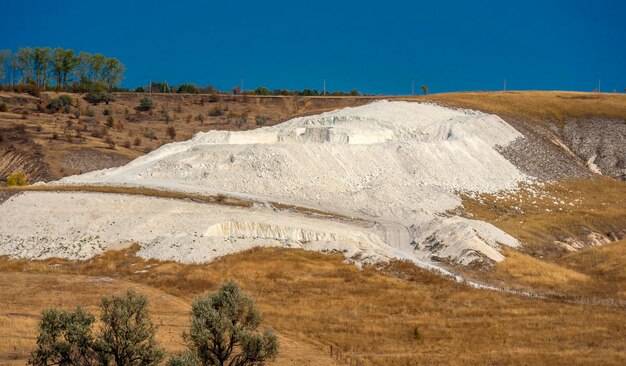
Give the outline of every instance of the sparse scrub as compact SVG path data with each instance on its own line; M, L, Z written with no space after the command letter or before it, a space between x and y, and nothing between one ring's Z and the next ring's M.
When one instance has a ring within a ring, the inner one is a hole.
M151 99L147 97L143 97L140 101L138 108L138 110L144 111L148 111L152 110L155 106L155 104L152 99Z
M53 112L57 112L61 110L66 110L66 112L69 112L69 108L72 104L72 98L67 95L63 95L58 97L51 99L47 106L48 109Z
M255 119L256 124L262 126L266 124L269 119L267 116L259 115L257 115L256 114Z
M133 141L133 145L136 146L141 146L142 142L142 140L138 135Z
M104 116L108 116L111 115L111 110L107 107L105 107L102 112Z
M173 140L176 136L176 130L174 126L169 126L166 130L166 132L170 139Z
M107 133L107 132L104 126L96 126L92 131L91 135L94 137L99 138L103 138Z
M143 137L147 139L156 140L156 136L154 132L150 129L145 129L143 132Z
M6 103L2 102L1 104L0 102L0 112L8 112L8 107Z
M216 117L224 115L222 109L218 106L216 106L209 111L208 115L212 117Z
M23 186L27 184L27 180L25 178L24 174L21 172L15 172L8 175L6 181L6 185L9 186Z
M111 116L110 115L107 119L106 123L107 127L112 128L114 125L114 118Z
M103 102L108 105L110 102L115 101L115 96L107 91L103 90L96 90L90 92L86 95L85 100L93 104L98 104L102 102Z
M107 143L110 149L115 149L116 144L115 141L112 136L108 135L104 137L104 142Z

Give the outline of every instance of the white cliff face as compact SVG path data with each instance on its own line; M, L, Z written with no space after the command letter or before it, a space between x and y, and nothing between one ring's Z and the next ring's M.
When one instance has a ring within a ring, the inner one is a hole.
M442 218L441 214L461 204L456 191L492 192L512 188L527 177L495 150L495 146L504 146L523 136L499 117L474 111L451 109L431 104L381 101L360 107L343 109L314 116L297 118L275 126L240 132L213 131L199 134L189 141L168 144L122 167L65 178L55 184L108 184L141 186L210 194L227 193L257 200L292 203L364 218L378 224L376 229L353 227L346 231L325 224L313 227L291 221L283 215L266 211L266 221L254 217L234 220L216 213L216 222L204 222L192 228L203 238L201 243L178 221L171 201L158 215L171 234L154 227L151 235L140 236L138 227L120 227L120 240L138 240L143 246L142 255L187 261L201 261L211 257L204 252L227 253L261 243L298 246L328 250L340 248L352 253L371 251L371 258L398 257L419 260L445 259L466 265L477 259L502 260L497 244L518 245L514 239L490 225L460 218ZM12 230L9 220L1 219L0 233L12 233L11 239L27 237L28 230ZM25 207L29 194L24 194L4 204ZM35 224L43 227L57 225L54 218L43 218ZM181 253L157 251L168 245L180 245ZM0 237L0 253L12 254L6 244ZM56 203L71 208L76 204L70 200ZM87 232L98 231L96 224L82 228ZM116 237L99 237L104 246ZM102 209L90 204L88 209L96 212ZM133 216L120 211L121 218ZM180 226L170 227L170 220ZM143 225L138 217L135 225Z

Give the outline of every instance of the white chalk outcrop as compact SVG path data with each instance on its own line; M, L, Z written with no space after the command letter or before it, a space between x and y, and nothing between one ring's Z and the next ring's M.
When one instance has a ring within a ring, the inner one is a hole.
M301 205L362 218L376 224L370 227L300 217L258 208L232 219L225 213L232 208L203 205L214 217L214 222L203 221L188 227L179 219L176 201L167 200L158 214L119 212L119 220L134 224L116 228L117 232L100 232L100 224L89 224L90 217L110 208L104 197L78 200L66 199L52 193L26 194L12 198L4 206L18 205L21 211L38 202L53 202L68 211L87 209L75 218L83 236L98 233L98 245L105 247L116 240L134 240L142 244L142 255L165 259L198 262L255 245L285 245L306 247L318 250L339 250L373 259L397 257L418 260L448 260L466 265L477 259L501 260L499 244L515 246L517 241L489 224L442 215L460 204L456 191L491 192L514 187L526 177L496 150L496 146L505 146L523 136L497 116L468 110L451 109L432 104L380 101L362 107L348 108L313 116L296 118L275 126L240 132L213 131L199 134L189 141L168 144L122 167L65 178L55 184L79 184L132 185L211 194L224 193L250 198L260 202L268 200ZM45 230L53 230L62 223L53 216L42 217L30 212L22 216L26 226L16 230L13 222L5 218L0 220L0 253L24 256L35 246L31 227L41 226L37 239L44 243L50 236ZM76 237L70 240L58 235L53 241L57 247L72 243L77 257L88 255L77 249ZM152 226L149 233L142 231L147 218L158 216L161 224ZM39 209L45 210L51 203L40 203ZM10 242L21 242L24 252ZM143 198L129 196L128 203ZM172 245L180 250L164 250ZM72 257L69 249L63 256ZM86 203L93 199L97 204Z

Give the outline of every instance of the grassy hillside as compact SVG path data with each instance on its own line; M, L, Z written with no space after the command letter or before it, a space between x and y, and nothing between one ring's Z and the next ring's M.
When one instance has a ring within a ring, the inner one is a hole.
M449 93L408 99L413 100L427 100L437 102L454 107L474 109L498 115L505 119L510 117L527 119L539 123L555 123L561 127L568 118L577 118L593 116L602 118L626 120L626 94L571 92L515 91L508 92L483 92Z
M67 308L82 304L94 309L99 294L108 294L132 287L148 293L159 328L158 338L170 352L181 349L182 345L178 334L184 329L190 302L196 295L217 289L219 284L229 278L236 278L247 291L255 297L268 325L276 329L285 345L278 365L301 364L294 360L306 360L311 364L327 364L331 345L341 364L380 365L435 364L576 364L623 364L626 360L623 342L626 332L622 322L626 309L608 306L571 304L557 300L544 300L470 288L402 262L396 262L387 267L359 269L345 262L340 254L327 255L299 250L257 249L229 256L206 265L185 265L142 260L133 256L134 249L112 252L85 262L54 260L38 261L0 260L0 286L3 295L0 299L0 339L11 339L10 343L0 343L1 363L10 358L24 360L34 343L36 319L40 310L51 305Z
M531 132L538 143L528 150L546 148L544 156L562 155L562 160L546 160L537 170L547 169L563 160L569 163L562 170L584 170L587 174L521 186L518 191L463 196L463 206L454 213L489 222L521 240L522 248L505 250L506 259L498 264L476 268L453 268L473 278L506 287L538 292L548 297L544 299L473 289L401 262L359 270L338 254L326 255L298 250L258 249L225 257L204 266L142 260L133 255L138 248L111 252L82 263L60 260L28 261L0 258L0 339L11 340L0 344L0 364L23 364L33 345L38 313L47 306L70 308L82 304L94 310L99 296L132 288L148 293L159 329L158 337L170 353L182 349L179 333L184 330L191 300L197 295L211 291L228 278L235 278L256 298L269 326L277 329L284 349L276 365L305 364L393 365L434 364L625 364L626 275L624 271L626 226L626 182L594 174L586 167L587 157L568 140L566 131L574 120L593 125L599 120L626 121L626 95L558 92L509 92L505 93L456 93L397 99L425 101L495 113L518 128ZM9 111L0 113L0 170L23 169L35 180L55 178L84 171L122 164L167 142L188 139L195 132L212 129L239 130L275 124L294 116L367 103L377 98L331 97L261 97L190 95L151 95L157 106L151 113L134 110L142 94L117 94L117 101L109 105L114 126L108 127L103 105L89 106L79 94L71 97L81 102L68 113L49 114L37 107L56 95L48 92L39 99L23 95L0 93L0 99L8 103ZM250 201L234 201L226 197L202 197L155 191L99 187L114 193L132 193L231 205L251 205ZM0 189L0 201L17 190ZM177 130L173 139L166 135L168 126ZM275 205L277 209L298 210L302 208ZM88 107L94 117L83 114ZM619 158L619 148L611 152ZM82 111L78 119L73 111Z

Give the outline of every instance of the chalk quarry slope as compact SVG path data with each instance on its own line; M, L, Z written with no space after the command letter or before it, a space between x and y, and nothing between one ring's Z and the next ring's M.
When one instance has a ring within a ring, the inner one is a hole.
M85 258L124 242L135 241L143 245L139 255L190 262L200 262L255 245L297 246L317 250L340 250L348 256L368 260L406 258L422 263L445 260L466 265L477 260L500 261L499 244L518 246L515 239L489 224L445 214L461 203L455 191L491 192L512 188L528 178L498 152L497 147L505 147L523 136L499 117L470 110L452 109L426 103L378 101L361 107L343 109L314 116L296 118L275 126L240 132L213 131L197 134L192 140L166 145L121 167L65 178L53 184L128 185L210 194L222 193L249 198L259 202L271 201L301 205L358 218L353 222L342 222L273 210L260 204L251 209L223 207L161 199L90 193L29 193L14 197L3 204L5 210L20 209L23 219L19 221L8 218L0 219L0 254L39 258L49 256Z

